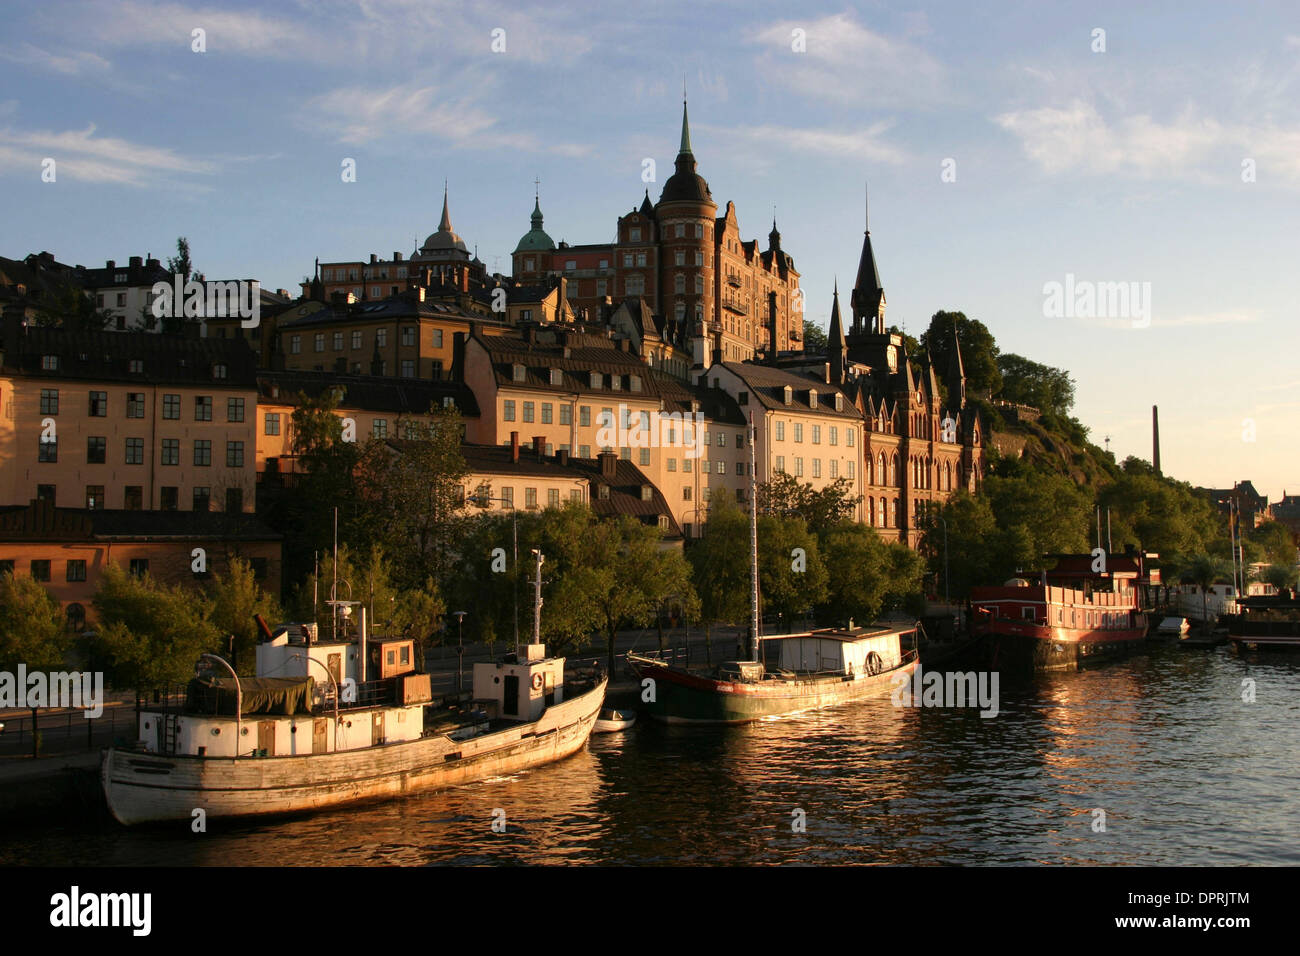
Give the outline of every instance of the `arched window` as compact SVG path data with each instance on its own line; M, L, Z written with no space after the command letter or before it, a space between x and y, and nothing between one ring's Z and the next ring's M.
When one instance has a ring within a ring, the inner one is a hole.
M887 519L886 510L886 500L882 497L878 502L878 509L879 507L877 525L880 527L887 527L886 521Z
M883 451L880 451L878 461L878 467L876 473L876 483L882 485L887 484L887 471L885 455Z
M876 522L875 507L875 501L874 497L869 497L868 502L868 523L874 526Z
M896 487L901 487L902 476L899 471L899 461L897 453L894 453L891 458L889 471L890 485Z

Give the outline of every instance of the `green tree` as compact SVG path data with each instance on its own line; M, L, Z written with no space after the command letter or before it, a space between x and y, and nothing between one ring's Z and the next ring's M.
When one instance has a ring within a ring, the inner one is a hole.
M820 536L843 521L853 518L862 496L852 494L853 481L843 476L820 489L814 489L811 483L803 482L783 471L774 475L769 481L757 484L755 491L760 514L797 516L803 519L809 531Z
M954 328L959 341L968 390L994 395L1000 391L1002 384L998 363L999 352L994 337L982 322L968 318L961 312L938 311L934 314L926 331L919 340L920 350L929 350L937 370L946 370L949 366L954 340Z
M711 630L714 625L734 623L748 618L750 603L750 517L740 509L730 491L724 487L714 493L709 504L709 517L702 537L687 545L686 556L691 565L694 587L700 598L700 615L706 629L706 653L711 662Z
M1033 406L1062 418L1068 418L1075 399L1075 385L1073 379L1063 370L1040 364L1013 353L1005 353L997 356L997 365L1002 378L1002 388L998 397L1005 401Z
M808 529L803 519L796 516L763 515L758 518L759 576L762 609L765 615L780 615L784 627L790 627L795 617L825 600L827 593L828 572L821 556L816 537Z
M98 651L111 661L115 685L136 687L137 691L170 683L183 682L192 676L195 662L202 653L223 651L221 634L211 621L212 604L203 596L191 589L157 583L147 574L141 577L130 575L110 561L105 565L94 602L100 626L97 638Z
M1261 579L1279 590L1297 587L1297 569L1295 565L1286 565L1272 564L1262 569Z
M91 332L103 330L116 320L112 311L97 307L94 298L72 280L64 279L52 286L43 297L34 317L34 324L42 326L57 326L73 332Z
M1279 521L1270 520L1247 532L1243 537L1258 549L1259 560L1275 565L1292 566L1297 563L1297 548L1291 531Z
M819 609L820 620L845 627L851 619L857 624L869 623L885 612L911 605L922 595L924 564L921 555L902 544L883 541L873 529L864 525L846 522L829 531L823 540L825 564L836 571L829 579L827 599Z
M1208 606L1208 591L1213 584L1231 577L1231 570L1222 560L1209 555L1202 554L1192 558L1180 576L1184 582L1194 584L1200 589L1203 607L1202 621L1209 626Z
M240 674L251 675L255 673L255 648L261 638L253 616L260 613L270 626L281 620L282 613L277 600L263 591L257 583L250 564L237 556L230 561L226 574L215 574L207 590L212 606L210 621L213 627L232 644L232 663Z
M805 318L803 322L803 346L805 351L824 351L828 346L827 333L819 326L810 320Z
M29 672L62 670L65 665L65 656L69 648L69 639L64 627L59 605L40 583L29 577L17 578L10 572L0 573L0 670L13 674L19 664L24 664ZM35 731L38 707L31 709L33 730L32 741L32 757L38 757L40 737Z

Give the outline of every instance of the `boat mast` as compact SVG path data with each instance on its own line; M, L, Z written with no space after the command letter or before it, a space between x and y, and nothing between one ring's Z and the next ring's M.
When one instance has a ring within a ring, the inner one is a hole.
M750 454L749 481L751 548L751 569L752 591L751 624L754 661L758 662L760 658L759 648L760 636L758 552L757 543L757 507L755 469L756 465L755 434L752 410L749 415L749 450Z
M536 568L534 610L533 643L540 644L540 612L543 603L541 593L541 568L544 558L540 550L534 548L532 552L536 560Z

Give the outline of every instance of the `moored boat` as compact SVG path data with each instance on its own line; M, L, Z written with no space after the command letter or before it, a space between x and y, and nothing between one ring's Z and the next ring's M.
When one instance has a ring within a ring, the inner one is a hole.
M1300 650L1300 597L1293 588L1273 595L1263 595L1244 598L1239 601L1237 613L1224 615L1228 633L1227 637L1238 650Z
M257 677L240 679L222 658L203 655L210 668L190 683L183 710L152 709L140 712L136 747L105 750L100 778L110 811L124 825L193 819L200 809L208 819L294 813L438 789L540 766L569 756L585 746L604 701L607 677L596 670L584 678L566 678L564 657L549 657L538 639L499 661L474 664L472 702L432 707L429 675L415 672L412 641L368 641L363 608L356 640L315 641L315 626L284 625L273 633L262 624L264 639L257 647ZM313 666L328 680L318 683L308 670ZM365 668L375 647L373 680ZM230 677L215 677L213 668L229 669Z
M1139 608L1138 585L1158 581L1158 569L1145 574L1141 555L1056 555L1056 568L1043 572L1040 583L1033 584L1023 578L1013 578L1000 587L975 587L971 592L974 631L986 640L986 657L991 667L1038 670L1073 668L1120 657L1142 650L1147 630L1147 617Z
M636 712L631 710L602 709L594 725L593 733L614 733L629 729L634 725L636 718Z

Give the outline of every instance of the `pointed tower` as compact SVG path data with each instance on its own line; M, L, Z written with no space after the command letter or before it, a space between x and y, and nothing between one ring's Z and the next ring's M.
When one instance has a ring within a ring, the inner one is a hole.
M772 229L769 234L769 249L778 252L780 251L780 245L781 235L777 227L775 216L774 216Z
M535 279L547 273L550 266L550 254L557 246L543 228L544 219L540 206L539 195L535 194L535 206L530 218L531 228L519 241L512 254L513 270L514 276L521 279Z
M964 409L966 404L966 384L959 339L954 323L952 346L949 353L947 376L947 385L949 397L949 406L955 413Z
M863 245L851 301L853 317L853 330L855 334L868 333L883 334L885 330L884 317L886 304L884 291L880 281L869 230L869 224L865 224Z
M443 263L450 262L468 262L470 258L469 250L460 236L455 233L452 227L449 215L447 183L444 183L444 201L438 230L426 238L415 258Z
M833 296L833 303L828 336L828 358L831 368L832 381L838 385L844 384L847 353L847 342L843 329L838 298L838 286L836 278Z

